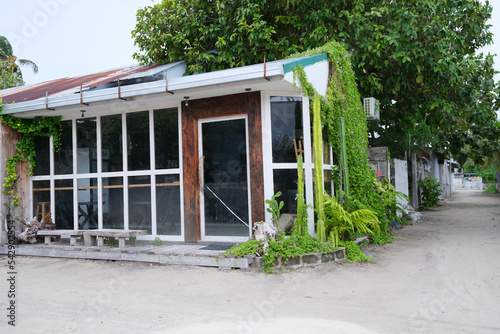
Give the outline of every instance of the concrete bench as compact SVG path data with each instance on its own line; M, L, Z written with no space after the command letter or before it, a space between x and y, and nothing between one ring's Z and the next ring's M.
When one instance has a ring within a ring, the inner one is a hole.
M52 237L55 237L56 241L60 241L61 236L65 235L69 235L70 237L70 245L73 246L76 244L76 238L78 237L82 237L83 233L83 231L68 230L38 230L37 235L38 236L43 236L45 245L49 245L52 241Z
M147 234L147 230L130 230L108 229L94 230L83 231L85 245L89 246L95 244L95 239L97 239L97 246L104 246L104 237L110 238L110 244L114 243L118 238L119 248L125 248L125 239L128 238L132 242L136 242L136 235L143 235Z

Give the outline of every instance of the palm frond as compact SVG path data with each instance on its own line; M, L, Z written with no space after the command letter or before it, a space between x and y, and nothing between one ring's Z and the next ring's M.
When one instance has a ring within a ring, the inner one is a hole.
M27 66L31 67L34 73L37 74L38 72L38 67L33 61L25 59L18 59L20 65Z
M2 36L0 36L0 59L2 59L7 58L7 57L12 55L13 51L12 52L12 47L10 43L6 37Z

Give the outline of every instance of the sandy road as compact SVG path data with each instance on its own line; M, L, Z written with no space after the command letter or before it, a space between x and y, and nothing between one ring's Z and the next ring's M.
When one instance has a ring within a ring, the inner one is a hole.
M0 257L0 333L500 333L500 196L484 195L471 191L460 191L437 208L423 213L423 221L397 231L398 237L392 244L365 249L377 262L373 264L328 264L278 275L268 275L250 272L179 266L154 266L136 263L18 257L16 327L8 326L6 314L8 283L6 256Z

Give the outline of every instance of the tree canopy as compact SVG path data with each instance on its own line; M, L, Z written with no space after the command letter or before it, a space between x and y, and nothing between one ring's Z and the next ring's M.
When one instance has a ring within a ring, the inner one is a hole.
M217 70L263 62L264 53L268 60L283 59L295 53L318 47L332 40L340 41L352 54L352 64L355 70L360 94L364 97L372 96L381 101L381 123L371 125L372 144L389 146L394 155L419 149L431 149L437 153L451 153L460 158L461 150L467 143L477 159L499 150L499 129L495 125L496 116L495 111L499 108L498 89L493 80L493 56L476 53L479 48L492 42L492 35L486 22L491 17L492 5L476 0L406 0L399 1L377 0L226 0L164 0L162 3L139 10L137 14L137 24L132 34L140 51L133 56L142 63L165 63L182 60L187 62L189 73Z
M21 70L19 65L31 67L34 73L38 73L38 67L33 61L25 59L19 59L13 54L13 50L11 45L7 38L3 36L0 36L0 89L3 89L13 87L24 84Z

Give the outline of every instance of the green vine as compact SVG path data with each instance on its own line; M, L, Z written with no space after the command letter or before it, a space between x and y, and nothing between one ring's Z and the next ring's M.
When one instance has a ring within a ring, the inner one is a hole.
M360 209L371 209L375 211L381 223L381 227L384 237L390 234L387 225L390 221L387 217L387 213L393 210L380 194L374 191L376 178L370 167L368 156L368 126L361 99L357 86L355 73L352 69L351 56L341 43L333 41L319 48L293 55L292 57L309 56L326 52L330 66L329 81L325 97L321 96L321 117L324 140L329 142L332 147L334 157L339 157L341 148L340 143L340 129L338 120L342 117L345 123L345 138L347 150L347 162L349 174L350 188L349 211L354 211ZM303 66L296 66L294 70L294 79L306 96L313 97L316 92L307 77ZM332 177L336 194L340 194L340 168L334 159L334 168L332 172Z
M351 56L340 43L333 41L319 48L302 53L293 55L293 57L326 53L330 64L329 82L325 96L321 96L321 109L323 133L324 139L330 143L336 156L340 156L340 132L338 118L343 117L345 121L347 154L351 191L351 198L362 200L367 191L372 189L371 180L367 177L370 173L367 154L368 142L368 126L357 87L355 74L352 69ZM316 93L308 80L303 67L299 66L294 69L294 80L299 83L303 93L311 97ZM333 175L336 193L338 193L340 182L338 173Z
M8 196L8 201L5 205L9 207L9 211L13 207L18 207L20 203L20 197L16 195L14 190L20 177L17 172L17 167L20 162L28 162L28 176L32 176L35 165L36 152L35 151L35 143L36 137L48 137L53 136L54 150L58 151L60 144L61 125L60 124L61 117L47 117L43 116L32 119L23 119L8 115L4 115L0 114L0 121L23 135L17 143L15 155L7 160L6 171L6 175L4 179L3 188L2 192Z

